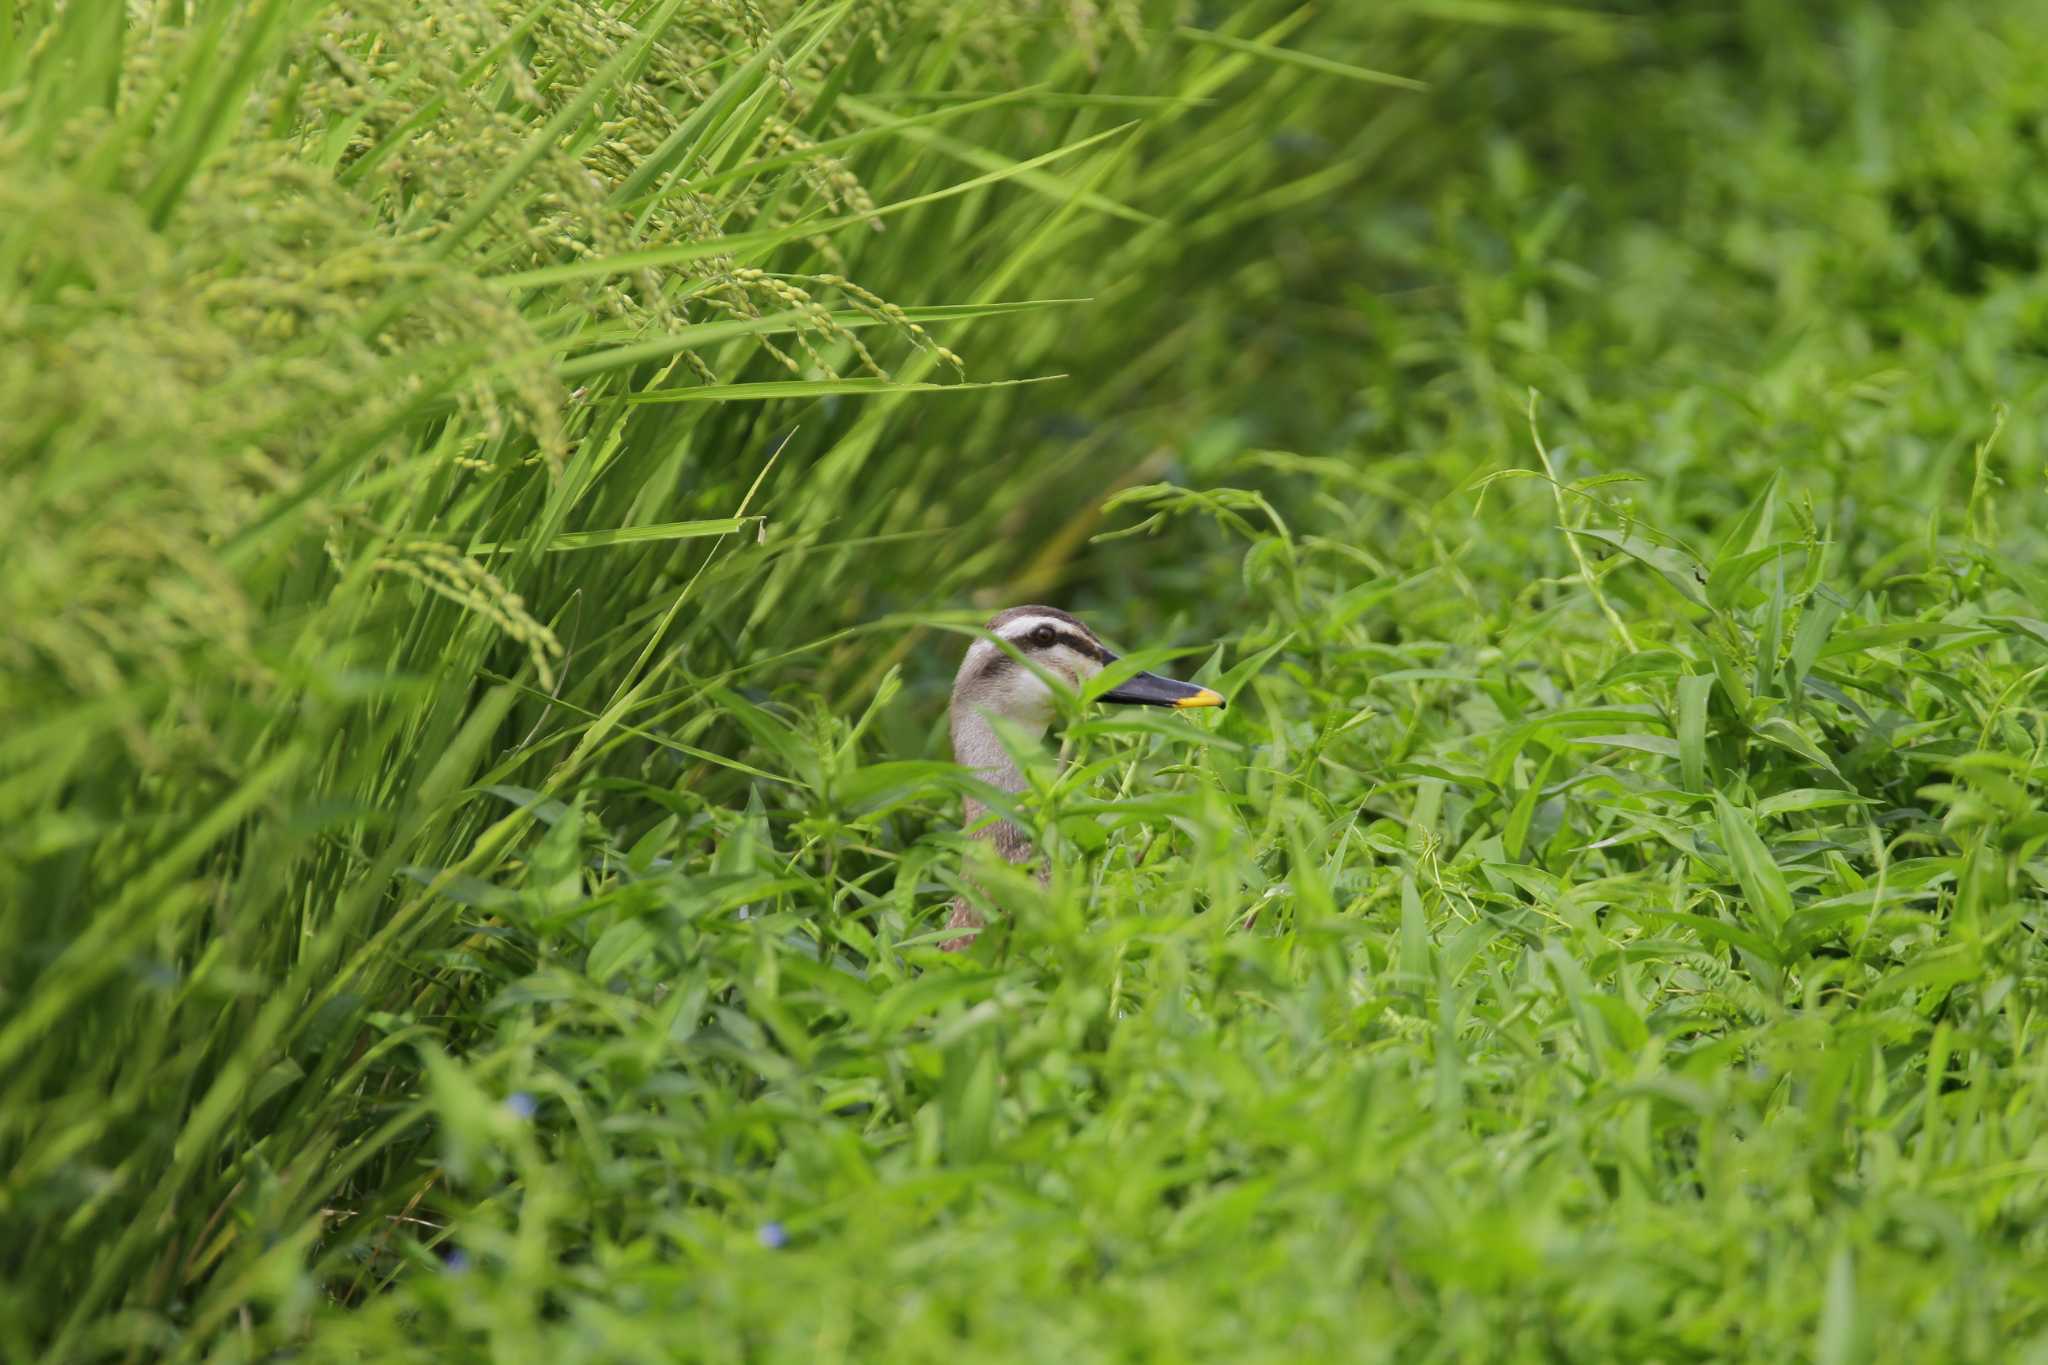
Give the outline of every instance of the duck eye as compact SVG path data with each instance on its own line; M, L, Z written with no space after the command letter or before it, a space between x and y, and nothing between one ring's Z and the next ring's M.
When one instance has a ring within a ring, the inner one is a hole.
M1041 648L1051 647L1056 641L1056 631L1051 626L1041 625L1032 632L1031 639L1034 645Z

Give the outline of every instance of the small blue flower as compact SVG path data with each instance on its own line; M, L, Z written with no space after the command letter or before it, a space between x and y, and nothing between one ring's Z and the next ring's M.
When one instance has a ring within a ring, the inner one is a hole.
M788 1235L782 1224L777 1221L770 1221L760 1226L757 1232L757 1239L763 1247L772 1250L778 1250L787 1245Z
M532 1119L537 1109L537 1103L531 1095L525 1092L516 1092L505 1099L505 1107L516 1117L523 1120Z
M443 1257L443 1271L451 1275L461 1275L467 1273L472 1264L469 1255L458 1247L448 1249Z

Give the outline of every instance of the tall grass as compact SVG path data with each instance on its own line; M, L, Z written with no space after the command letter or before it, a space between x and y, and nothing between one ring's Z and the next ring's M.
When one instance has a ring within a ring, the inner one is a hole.
M74 5L21 15L8 30L9 538L8 1013L3 1029L13 1351L201 1343L315 1256L328 1293L352 1301L389 1279L441 1177L418 1166L432 1105L416 1094L421 1048L471 1044L460 900L528 865L527 836L588 780L620 781L695 820L740 789L727 693L880 612L908 569L1014 515L1032 476L971 421L949 461L909 439L907 401L964 404L959 347L999 380L1036 379L1052 333L1014 321L1094 291L1079 247L1118 224L1127 266L1178 248L1147 196L1184 207L1193 152L1170 133L1247 140L1299 93L1256 49L1187 44L1134 8L1051 23L1022 9L690 6L167 6ZM1249 42L1302 16L1250 7L1222 31ZM1206 187L1211 200L1269 186L1254 162ZM948 591L928 582L896 607L930 610Z
M1561 7L745 3L125 5L89 0L0 21L0 592L7 596L0 772L0 1352L11 1358L1311 1358L1997 1356L2038 1335L2043 1098L2032 1028L2043 987L2043 413L2039 39L2019 4L1923 16L1853 5L1615 19ZM1055 857L1053 885L989 878L998 916L968 960L933 950L963 857L939 716L958 632L993 604L1055 597L1233 696L1221 719L1188 724L1077 710L1018 813Z

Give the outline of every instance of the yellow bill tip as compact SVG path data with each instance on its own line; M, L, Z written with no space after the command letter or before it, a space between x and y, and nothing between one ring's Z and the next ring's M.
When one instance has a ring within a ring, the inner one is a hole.
M1223 695L1203 687L1191 695L1173 702L1175 709L1188 709L1212 707L1222 707L1226 704Z

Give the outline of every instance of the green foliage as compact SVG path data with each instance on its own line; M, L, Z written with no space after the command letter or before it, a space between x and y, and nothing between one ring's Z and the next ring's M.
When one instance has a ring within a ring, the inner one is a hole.
M2048 1108L2033 1014L2048 1001L2048 542L2048 269L2048 46L2028 5L1572 6L641 0L444 4L77 2L0 22L0 1357L94 1359L2008 1358L2047 1351ZM1010 810L1052 856L1051 884L970 861L941 715L956 654L989 606L1069 604L1136 656L1227 693L1227 712L1158 717L1075 703ZM992 902L972 953L940 954L945 906L962 890Z

